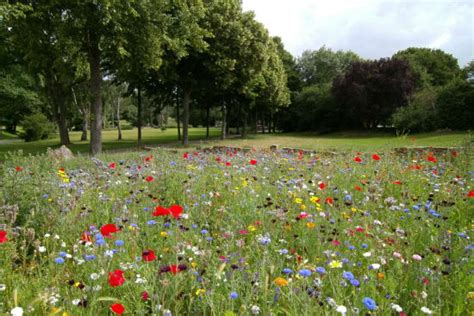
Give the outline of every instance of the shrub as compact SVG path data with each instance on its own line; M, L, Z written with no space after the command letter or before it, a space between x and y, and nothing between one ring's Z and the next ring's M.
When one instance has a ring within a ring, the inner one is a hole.
M438 128L439 122L438 114L436 110L437 91L433 88L427 88L420 91L413 95L409 102L409 105L404 107L398 108L396 112L392 116L392 122L395 128L400 132L425 132L434 130Z
M443 88L440 93L436 103L437 110L439 114L441 128L448 128L458 130L466 130L474 128L474 87L464 80L454 80Z
M20 123L23 127L23 131L20 135L26 142L49 138L49 137L55 130L55 126L48 120L44 114L40 113L35 113L25 117Z

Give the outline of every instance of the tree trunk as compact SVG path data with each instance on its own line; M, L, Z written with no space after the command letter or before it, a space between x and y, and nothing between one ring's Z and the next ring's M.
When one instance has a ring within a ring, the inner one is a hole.
M67 111L66 99L64 95L63 96L62 91L56 91L56 100L57 104L56 108L58 112L56 114L57 122L59 130L60 140L60 144L63 145L69 145L70 141L67 126L67 121L66 119L67 115L66 111ZM58 86L58 90L60 89Z
M247 136L247 117L248 115L246 110L243 115L243 119L242 132L242 138L246 138Z
M183 91L183 139L182 144L184 145L188 145L188 141L189 137L188 133L189 123L189 114L190 108L189 110L191 99L191 90L189 87L185 87Z
M226 138L226 107L224 102L222 102L221 110L222 112L222 118L221 135L221 140L227 139Z
M138 137L137 146L140 147L141 147L142 141L142 111L141 92L141 88L139 84L137 91L138 89L137 96L137 121L138 133Z
M178 141L182 140L181 139L180 119L180 114L179 91L177 87L176 89L176 118L178 133Z
M117 118L117 124L118 136L118 140L122 140L122 133L120 119L120 98L121 97L117 98L117 110L116 114Z
M207 105L206 110L206 139L209 139L209 135L210 121L210 107L211 106Z
M266 122L265 118L265 114L262 114L262 119L261 123L262 127L262 134L265 134L265 126Z
M258 111L256 106L255 109L255 123L254 127L255 133L258 133Z
M101 90L102 76L100 66L100 51L97 37L93 40L89 39L89 62L91 79L90 80L90 90L92 99L91 106L91 124L90 129L91 133L90 152L93 155L99 154L102 150L102 105Z

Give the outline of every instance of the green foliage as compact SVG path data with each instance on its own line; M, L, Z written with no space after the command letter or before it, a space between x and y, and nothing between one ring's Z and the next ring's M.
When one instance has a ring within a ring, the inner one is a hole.
M437 96L437 91L433 88L426 88L415 93L411 98L408 106L398 108L392 117L392 122L395 128L401 133L414 132L425 132L432 131L438 128L439 124L438 112L436 108Z
M287 112L290 115L283 115L279 118L278 123L280 128L286 131L312 131L327 132L338 128L340 116L334 98L331 93L331 84L326 84L324 85L315 85L304 87L302 90L297 96L294 103Z
M55 129L53 124L49 121L45 115L41 113L35 113L25 117L20 123L23 127L23 131L19 136L27 142L34 141L42 139L48 139Z
M441 86L445 85L455 78L459 78L462 74L456 58L451 55L439 49L421 48L416 48L412 47L398 52L392 56L394 58L398 58L409 61L411 69L416 79L416 86L421 89L429 85L432 86Z
M351 51L334 51L324 46L319 49L314 51L305 50L300 58L298 58L297 65L301 78L305 86L331 83L336 77L343 74L348 68L352 62L362 60L358 55Z
M453 81L441 89L436 104L436 108L437 110L441 128L448 128L456 130L466 130L474 128L474 86L463 80L458 79Z

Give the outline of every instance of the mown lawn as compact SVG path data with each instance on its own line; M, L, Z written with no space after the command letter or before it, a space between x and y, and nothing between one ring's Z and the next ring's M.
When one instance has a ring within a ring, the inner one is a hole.
M50 139L26 143L22 142L0 143L0 155L10 151L16 151L21 150L25 153L37 154L46 152L48 147L57 148L59 143L59 138L55 137ZM120 141L117 140L117 130L104 130L102 135L103 139L103 150L132 149L136 148L137 129L125 130L122 133L123 139ZM142 132L143 145L153 145L177 142L177 128L169 128L164 131L152 128L144 128ZM89 149L89 142L85 141L80 141L81 132L70 132L70 138L72 143L69 147L73 152L88 153ZM189 132L190 140L205 139L206 132L206 128L191 128ZM219 135L219 129L213 128L210 131L211 138Z
M251 134L245 139L233 136L223 141L219 140L220 131L217 127L210 130L211 140L205 140L206 128L190 128L190 147L203 146L224 146L268 148L272 145L302 149L323 150L363 150L376 149L381 150L399 147L412 147L416 146L423 147L457 147L472 143L473 139L471 134L464 132L439 132L402 136L398 136L391 134L363 132L354 132L336 133L325 135L319 135L310 133L266 134ZM11 138L15 135L9 135L9 140L0 141L0 157L9 151L16 151L21 150L27 154L45 153L48 147L57 148L60 140L56 137L51 139L26 143ZM143 128L143 145L154 147L161 146L180 148L184 148L177 140L177 128L169 128L164 131L152 128ZM136 149L137 129L123 131L123 140L117 141L117 130L103 130L103 151L132 150ZM89 153L89 143L80 141L81 132L71 132L70 136L73 144L69 146L74 153Z

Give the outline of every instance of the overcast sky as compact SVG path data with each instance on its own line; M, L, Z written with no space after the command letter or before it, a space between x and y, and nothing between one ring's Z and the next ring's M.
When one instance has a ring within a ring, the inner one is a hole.
M314 50L324 45L333 49L351 50L365 58L375 58L388 57L399 50L409 47L424 47L439 48L455 56L462 67L474 58L474 0L243 0L244 11L253 10L256 14L256 18L266 26L272 36L279 36L283 39L286 49L297 57L306 49Z

